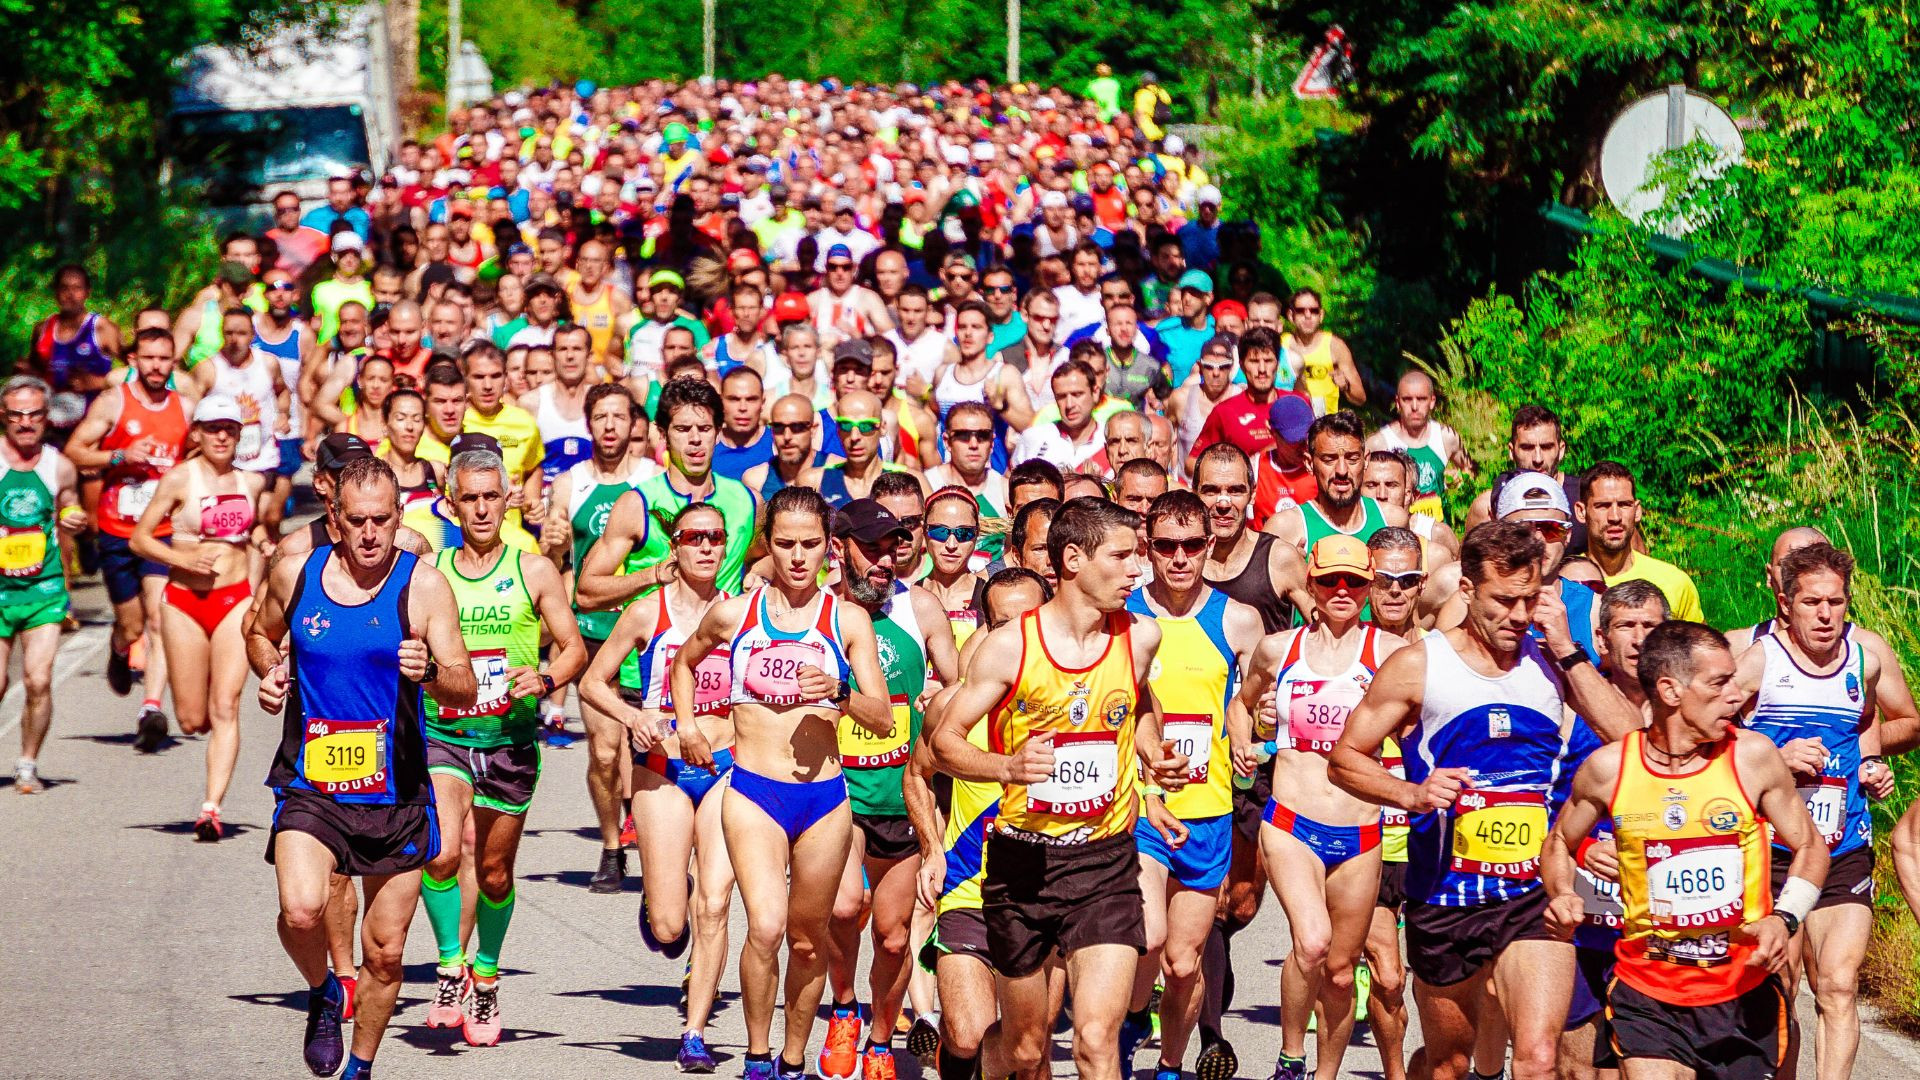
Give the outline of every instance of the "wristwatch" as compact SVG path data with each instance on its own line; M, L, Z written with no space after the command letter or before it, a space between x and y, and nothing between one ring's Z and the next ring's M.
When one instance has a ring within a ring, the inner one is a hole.
M1555 659L1555 663L1563 671L1569 672L1581 664L1591 663L1591 659L1584 649L1576 647L1573 652Z
M541 672L540 677L543 683L545 693L541 696L549 696L553 694L556 688L556 683L552 676Z
M1781 919L1786 926L1790 937L1796 934L1801 924L1800 920L1790 912L1776 908L1770 914Z
M840 679L835 692L829 699L833 703L843 706L849 701L851 694L851 685L848 680Z
M436 681L439 671L439 666L436 660L430 656L427 661L423 675L419 682L421 686Z

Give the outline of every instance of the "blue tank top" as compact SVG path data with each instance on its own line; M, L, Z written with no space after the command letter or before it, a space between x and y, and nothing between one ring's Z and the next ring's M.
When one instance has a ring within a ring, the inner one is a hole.
M846 483L844 470L838 466L828 466L822 470L819 488L821 495L829 504L837 509L852 501L852 497Z
M546 482L551 484L575 465L592 458L593 444L591 438L574 435L564 435L543 441L543 456L540 467Z
M1598 595L1588 583L1563 578L1559 578L1560 597L1566 609L1570 632L1575 642L1582 648L1597 669L1602 663L1594 638L1595 621L1593 611ZM1545 641L1537 626L1529 626L1528 633L1537 645L1545 646Z
M1610 950L1621 935L1619 914L1620 902L1618 884L1606 882L1578 868L1576 888L1586 902L1587 918L1575 932L1574 941L1580 948ZM1561 770L1555 781L1550 798L1550 811L1555 817L1570 797L1573 777L1588 758L1605 744L1583 717L1576 717L1569 733ZM1612 839L1611 819L1601 819L1588 834L1595 842Z
M408 590L416 556L397 550L387 578L373 598L356 606L337 602L325 593L322 574L334 547L328 544L309 553L287 607L292 687L285 712L282 742L266 782L278 792L306 790L346 805L433 804L433 793L426 768L424 716L421 687L400 675L397 648L411 633L406 616Z
M260 334L257 325L251 347L280 359L292 361L296 363L300 360L300 330L298 322L290 322L288 331L284 339L277 343L268 341Z
M55 390L65 390L76 372L97 376L108 374L112 368L112 361L98 347L96 324L99 317L97 313L89 313L74 336L66 341L60 341L54 331L54 321L50 319L46 325L46 360L51 383Z
M1796 786L1832 856L1842 855L1872 843L1871 813L1858 777L1862 757L1859 738L1869 720L1865 712L1865 648L1853 639L1850 623L1843 632L1846 652L1837 669L1825 675L1814 675L1802 668L1783 642L1780 631L1755 639L1765 656L1760 689L1747 726L1767 736L1777 747L1800 738L1820 739L1828 753L1820 777L1811 779L1795 774Z
M739 481L750 468L772 461L774 455L772 430L763 425L760 434L754 441L743 447L734 447L724 439L716 439L713 454L712 471Z

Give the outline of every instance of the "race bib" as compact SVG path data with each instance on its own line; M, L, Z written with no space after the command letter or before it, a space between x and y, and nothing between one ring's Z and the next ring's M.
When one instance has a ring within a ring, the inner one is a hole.
M1797 790L1809 810L1817 830L1830 850L1835 847L1844 839L1847 814L1847 779L1837 777L1823 777L1817 783L1800 786Z
M1114 804L1120 781L1117 731L1056 732L1052 743L1055 759L1054 771L1047 778L1027 788L1028 810L1034 813L1065 817L1091 817L1102 813Z
M726 711L730 703L730 689L731 671L729 650L723 647L710 652L695 669L696 694L694 711L696 715L709 715ZM668 671L680 646L674 645L665 648L665 664ZM669 686L666 700L670 703L671 693Z
M370 795L384 793L389 786L387 752L388 720L346 721L309 717L306 722L301 763L303 776L315 791L328 796Z
M466 708L441 706L440 715L443 719L454 719L506 715L511 705L509 694L510 683L506 649L471 649L468 658L478 686L474 706Z
M1574 884L1575 892L1584 902L1586 926L1618 932L1624 926L1624 910L1618 883L1605 880L1583 867L1578 867Z
M1547 828L1547 809L1541 792L1469 790L1458 796L1453 809L1452 871L1518 880L1536 879Z
M247 495L235 493L202 496L200 510L200 534L203 539L235 540L244 538L253 524L252 508Z
M1729 958L1729 931L1744 922L1744 861L1737 837L1716 836L1648 842L1645 846L1649 917L1658 929L1704 932L1679 938L1649 938L1649 955L1669 962L1702 965L1720 964Z
M1188 783L1193 784L1204 784L1208 777L1213 744L1214 728L1213 717L1203 714L1165 714L1163 721L1163 739L1173 741L1177 752L1189 759Z
M797 681L799 668L806 664L826 671L825 650L818 643L802 641L777 641L748 655L744 686L750 695L766 704L783 705L799 704L809 700L800 692Z
M878 735L857 724L850 716L841 716L838 727L838 743L844 768L877 769L902 765L908 760L911 726L911 704L904 695L894 695L891 699L893 730L889 735Z
M44 563L47 546L46 533L37 527L0 527L0 577L30 577L38 574Z
M124 484L117 489L115 498L116 511L119 517L129 520L137 520L144 512L152 500L157 489L158 477Z
M235 463L250 460L259 456L262 450L264 440L263 427L256 422L242 427L235 453Z
M1382 765L1395 779L1406 781L1406 775L1403 757L1396 744L1389 740L1383 746L1380 759ZM1409 827L1409 816L1404 808L1392 805L1382 807L1381 823L1382 829L1403 828Z
M1293 682L1288 710L1288 728L1292 748L1297 751L1321 754L1329 754L1343 731L1348 717L1363 696L1364 690L1349 679Z

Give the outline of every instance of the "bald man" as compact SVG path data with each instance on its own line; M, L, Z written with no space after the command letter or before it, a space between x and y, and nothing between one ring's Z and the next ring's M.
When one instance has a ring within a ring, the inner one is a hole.
M768 427L772 433L773 456L770 461L748 468L740 479L765 501L785 487L800 483L808 473L818 473L820 469L809 467L816 460L824 465L844 459L818 450L822 436L818 418L807 396L788 394L776 400L769 413Z
M1444 515L1445 472L1449 464L1471 476L1476 468L1464 451L1461 439L1451 427L1431 418L1437 403L1437 391L1430 376L1415 368L1403 375L1398 382L1394 402L1397 418L1374 433L1365 443L1368 450L1406 450L1414 459L1418 471L1411 512L1442 520Z
M835 508L869 496L873 482L883 471L909 471L902 466L885 461L880 454L884 425L880 400L868 390L853 390L838 398L833 418L845 453L845 462L807 469L798 483L817 489ZM923 495L927 493L925 481L920 478Z

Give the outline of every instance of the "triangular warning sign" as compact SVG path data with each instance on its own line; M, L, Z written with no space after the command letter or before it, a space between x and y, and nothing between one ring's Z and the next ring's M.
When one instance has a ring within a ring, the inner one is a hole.
M1334 25L1327 32L1323 43L1316 48L1293 83L1292 89L1295 96L1302 99L1331 99L1339 96L1341 86L1349 80L1351 73L1352 52L1343 29Z

